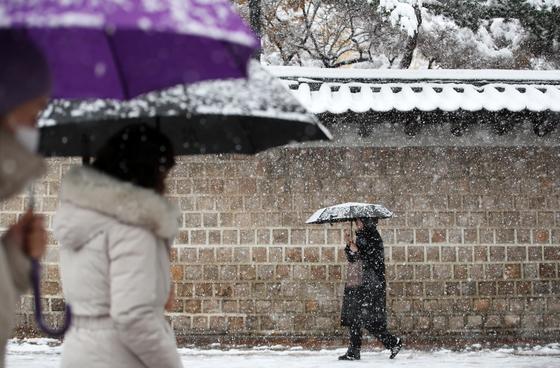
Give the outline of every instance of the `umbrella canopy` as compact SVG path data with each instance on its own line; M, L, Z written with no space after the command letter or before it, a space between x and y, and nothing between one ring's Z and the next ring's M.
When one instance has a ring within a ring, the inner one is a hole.
M281 82L266 71L256 62L251 62L249 69L249 79L203 82L187 86L180 86L129 101L98 100L94 101L54 101L45 111L40 119L41 135L40 151L47 156L88 156L95 152L109 137L127 125L137 122L144 122L157 127L172 140L177 154L243 153L251 154L273 147L290 143L332 138L328 130L296 100Z
M350 221L360 218L375 218L384 219L393 217L394 213L383 206L378 204L358 203L352 203L350 202L320 209L315 212L306 222L308 224L315 224L330 223Z
M174 85L212 79L245 77L248 60L258 46L258 40L237 14L229 0L161 0L155 1L131 0L19 0L0 2L0 30L23 30L32 39L45 55L53 77L53 97L74 99L93 98L128 99L150 91L163 89Z

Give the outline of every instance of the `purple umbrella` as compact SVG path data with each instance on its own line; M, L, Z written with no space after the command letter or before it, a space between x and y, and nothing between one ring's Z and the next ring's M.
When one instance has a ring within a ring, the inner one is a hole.
M235 11L229 0L19 0L0 3L0 29L23 29L41 49L47 58L53 78L53 97L70 99L99 98L128 99L147 92L181 84L187 84L204 80L246 77L247 61L259 45L257 39Z
M258 47L258 40L235 12L229 0L19 0L15 1L3 1L0 5L0 30L20 30L33 40L46 57L53 80L52 97L70 99L99 98L126 99L179 84L187 84L204 80L246 77L248 59ZM34 261L32 276L35 299L35 313L38 326L49 335L57 337L63 335L70 325L71 311L67 305L65 322L61 329L50 329L41 316L40 289L40 264Z

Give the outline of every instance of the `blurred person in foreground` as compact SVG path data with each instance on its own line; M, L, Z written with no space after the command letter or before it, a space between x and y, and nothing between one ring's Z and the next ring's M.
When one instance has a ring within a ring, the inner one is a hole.
M8 200L14 197L45 172L45 161L36 153L39 141L39 132L37 126L38 115L48 103L51 83L47 64L42 54L28 38L20 31L1 30L0 36L0 208ZM11 335L16 319L15 313L19 300L19 296L30 287L31 258L38 259L43 255L47 242L47 234L42 216L35 215L30 208L0 236L0 367L4 366L6 344Z

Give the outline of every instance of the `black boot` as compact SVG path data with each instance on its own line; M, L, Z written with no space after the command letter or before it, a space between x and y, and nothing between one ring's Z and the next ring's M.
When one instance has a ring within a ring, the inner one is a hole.
M360 360L360 350L354 349L349 348L347 352L343 355L338 358L338 360L346 360L351 361L356 360Z
M402 340L401 338L397 338L396 344L390 349L391 351L390 359L394 359L401 349L402 347Z

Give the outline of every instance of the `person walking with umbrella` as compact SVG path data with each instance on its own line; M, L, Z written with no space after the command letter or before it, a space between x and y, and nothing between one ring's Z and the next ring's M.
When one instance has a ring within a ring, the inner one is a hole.
M311 216L307 223L322 223L346 221L351 221L355 223L357 229L355 239L350 232L346 232L346 244L345 251L348 262L347 277L344 293L341 316L341 325L348 327L350 341L348 350L338 360L360 360L360 353L362 342L362 328L366 330L382 342L385 348L391 350L390 359L394 359L402 347L402 339L391 334L387 328L386 303L386 285L383 241L377 227L378 219L392 217L392 212L379 205L355 203L348 203L322 209Z
M166 176L175 164L173 148L168 138L157 130L144 124L136 124L125 128L109 139L99 152L91 166L77 167L69 171L63 179L60 197L61 202L53 221L54 234L60 244L60 263L63 294L73 309L73 323L65 337L62 356L62 367L76 367L85 366L93 368L126 367L147 367L178 368L182 366L177 350L175 337L164 316L164 310L169 308L172 292L170 274L170 246L178 230L179 209L164 198Z
M0 33L0 130L0 202L8 199L20 192L34 179L42 175L45 170L44 160L35 153L38 143L37 116L47 103L50 90L50 80L47 66L42 55L22 33L15 31ZM46 249L47 237L43 218L28 210L0 239L0 367L4 367L5 346L14 326L16 306L19 300L19 296L29 288L30 282L31 259L39 260Z
M377 229L377 218L358 218L355 222L357 228L355 240L348 232L346 238L346 244L345 252L349 263L347 281L344 292L341 321L343 326L349 327L350 344L347 352L338 359L341 360L359 360L362 341L362 327L367 330L382 342L386 349L391 350L390 359L395 358L402 346L402 339L391 335L387 329L386 304L386 286L383 241Z

